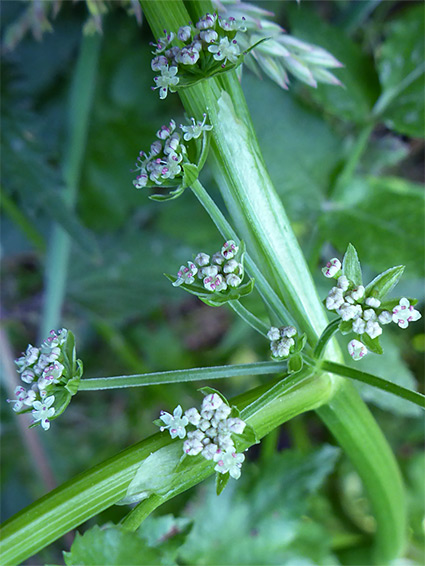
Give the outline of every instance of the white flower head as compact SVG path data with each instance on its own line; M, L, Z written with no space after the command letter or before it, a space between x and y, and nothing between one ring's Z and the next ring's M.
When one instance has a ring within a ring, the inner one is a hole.
M343 303L337 310L337 312L341 317L343 321L347 321L358 317L362 315L362 310L360 305L352 305L348 303Z
M379 324L380 323L371 320L367 322L365 332L373 339L381 335L382 333L382 329Z
M188 425L189 421L187 417L183 415L182 407L179 404L174 410L172 415L166 412L162 411L160 415L160 419L165 425L160 427L161 432L168 429L172 438L178 437L182 439L186 436L186 432L185 427Z
M228 37L225 37L220 40L218 45L214 44L208 46L208 51L213 54L213 58L217 61L223 61L222 66L225 66L226 62L229 61L232 63L236 63L238 60L240 54L240 50L237 44L236 40L229 41Z
M211 411L217 410L217 409L223 405L223 399L218 394L214 393L205 396L203 400L202 406L202 410Z
M373 297L369 297L365 299L365 304L373 308L379 308L381 301Z
M34 401L33 406L32 415L35 423L41 420L41 425L44 430L48 430L50 427L50 418L55 414L55 410L52 406L54 402L55 398L52 394L51 396L46 397L41 401Z
M277 341L272 341L270 346L273 356L277 358L286 358L289 356L291 347L295 344L293 338L283 338Z
M397 324L401 328L407 328L410 322L418 321L421 317L420 312L414 309L410 302L407 298L401 298L398 305L392 310L392 318L393 322Z
M352 324L352 331L359 335L364 333L366 329L366 323L363 319L359 317L360 318L355 319Z
M392 313L388 311L382 311L378 318L379 323L383 325L388 324L392 322Z
M361 342L355 339L354 339L349 342L348 347L348 351L353 360L357 361L361 359L365 356L367 355L368 351L365 345Z
M280 333L282 337L287 338L291 338L297 335L297 331L295 327L293 326L286 326L280 328Z
M267 334L267 338L271 341L274 341L279 340L280 336L280 332L279 328L275 327L272 326L268 332Z
M341 263L337 258L333 258L327 262L326 266L322 268L322 273L328 278L333 278L338 275L341 269Z
M333 287L330 291L326 299L325 303L328 310L334 310L340 308L344 303L344 299L343 290L338 287Z
M221 253L223 257L227 260L233 259L237 253L239 248L233 240L228 240L230 241L225 242L221 250Z
M242 454L227 452L218 451L214 456L214 460L217 464L214 469L220 473L225 473L229 472L230 476L238 480L241 474L241 470L242 464L246 457Z

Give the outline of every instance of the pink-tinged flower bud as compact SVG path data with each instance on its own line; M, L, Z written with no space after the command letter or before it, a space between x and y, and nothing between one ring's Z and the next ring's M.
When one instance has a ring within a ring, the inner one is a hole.
M328 262L324 268L322 268L322 273L328 278L333 278L337 275L338 275L341 269L341 263L337 258L333 258Z
M366 325L366 328L365 332L373 339L381 335L382 333L382 329L378 323L379 322L372 321L368 321Z
M223 246L221 252L222 256L227 260L233 259L237 253L239 248L233 240L228 240Z
M373 297L369 297L365 300L365 304L373 308L379 308L381 301Z
M348 347L348 351L353 360L357 361L361 359L365 356L367 355L368 351L366 347L363 343L359 341L354 339L349 342Z
M279 340L280 336L280 332L279 328L275 327L271 327L267 334L267 336L269 340L274 341Z
M383 325L388 324L392 322L392 313L388 311L383 311L378 317L378 321Z
M181 26L178 31L177 36L179 40L184 42L188 41L191 37L191 31L192 31L190 26Z
M207 254L201 252L197 254L194 261L198 266L203 267L208 265L210 260L210 256Z
M334 310L340 308L344 303L344 298L342 289L338 287L333 287L329 293L326 299L325 303L327 310Z
M358 318L353 321L352 325L352 329L355 333L360 335L364 333L366 329L366 323L362 318Z
M348 290L349 286L349 281L347 277L343 275L341 275L338 279L337 286L344 292Z

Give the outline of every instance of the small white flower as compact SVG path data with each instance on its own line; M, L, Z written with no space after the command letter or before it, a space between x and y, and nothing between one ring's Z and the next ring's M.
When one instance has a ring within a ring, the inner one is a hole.
M187 454L193 456L197 455L198 454L204 450L204 446L200 440L194 437L185 440L183 444L183 451Z
M291 326L280 327L280 333L282 337L287 338L291 338L297 335L297 331L295 327ZM292 346L294 342L292 340Z
M42 377L50 383L57 383L62 374L64 369L64 365L58 362L55 362L44 369L42 376Z
M216 436L217 435L217 431L215 427L211 427L205 430L205 435L213 440Z
M217 291L217 292L228 289L227 288L227 284L223 278L220 274L213 277L206 277L203 281L204 287L208 290L213 292Z
M52 395L48 397L41 401L34 401L33 406L32 415L35 422L41 421L41 425L44 430L48 430L50 427L50 419L55 413L55 409L51 406L54 402L55 397Z
M201 412L201 416L203 420L205 420L210 421L212 418L214 414L214 410L209 410L211 409L205 410L207 409L202 409Z
M173 415L163 411L161 412L160 419L165 425L160 427L161 432L168 429L172 438L178 437L182 439L186 436L186 432L185 427L188 425L189 421L187 417L183 415L182 407L179 404L174 410Z
M215 392L204 397L202 405L202 410L204 410L211 411L216 410L224 404L223 399L217 394Z
M401 328L407 328L410 322L418 321L421 317L420 312L414 309L407 298L401 298L398 305L393 309L392 314L392 318L393 322L397 324Z
M40 351L39 349L32 346L33 345L28 345L27 349L24 355L14 361L17 366L17 371L20 373L24 371L27 368L32 365L37 361Z
M169 67L168 65L161 68L161 75L153 78L157 86L152 88L156 89L159 88L160 99L165 99L168 93L168 88L176 86L179 82L179 77L176 76L178 72L178 67L174 66Z
M213 28L217 19L217 15L215 14L216 13L212 14L207 13L204 17L200 18L198 22L196 24L196 28L199 30L203 30Z
M140 174L137 176L135 180L133 180L133 184L137 190L145 187L147 185L148 181L148 176L145 170L141 170Z
M31 383L34 381L35 375L34 371L33 370L28 368L29 369L25 369L21 374L21 380L25 382L26 383Z
M366 333L373 339L381 335L382 333L382 329L378 323L379 322L371 321L371 320L367 322L366 327Z
M223 264L225 260L221 252L216 252L212 257L212 262L217 265L221 265Z
M344 303L344 304L340 306L337 310L337 312L341 317L343 321L354 319L362 315L362 310L360 305L352 305L348 303Z
M380 315L378 317L378 321L383 325L388 324L392 322L392 313L388 311L382 311Z
M362 316L365 321L375 321L377 320L377 316L375 311L372 309L368 309L363 312L363 316Z
M196 64L200 57L200 52L192 46L188 46L181 49L176 56L176 61L181 64L191 66Z
M239 272L240 268L240 264L235 260L233 259L229 261L223 266L223 272L227 274L236 272L238 270Z
M274 341L279 340L280 336L280 332L279 328L275 327L272 326L269 331L268 330L267 336L269 340Z
M193 262L188 262L188 267L181 266L177 274L177 281L173 282L173 286L179 286L183 284L183 283L188 284L192 284L195 280L195 276L198 270L196 266Z
M349 287L349 281L347 277L343 275L341 275L338 279L337 286L343 291L347 291Z
M341 269L341 262L336 258L334 258L327 262L326 266L322 268L322 273L328 278L333 278L338 274Z
M167 58L163 55L160 55L156 57L151 61L151 67L153 71L161 71L162 67L163 67L167 66L169 62Z
M223 257L227 260L233 259L237 253L239 248L233 240L228 240L230 241L225 242L221 250L221 253Z
M184 42L188 41L191 37L191 33L192 31L190 26L183 26L179 28L177 35L178 39Z
M356 301L358 301L362 299L364 295L365 291L365 289L363 285L360 285L356 287L351 291L351 297Z
M240 50L237 44L236 40L229 41L227 37L221 38L218 45L214 44L208 46L208 51L213 54L213 58L217 61L223 61L223 67L228 60L232 63L236 63L240 54Z
M166 35L162 38L160 38L154 46L156 47L155 51L153 53L154 55L158 55L164 52L173 40L175 36L174 33L170 32L170 33L165 32Z
M381 301L373 297L369 297L365 300L365 304L373 308L379 308Z
M295 344L294 340L291 338L283 338L282 340L276 341L271 342L271 350L274 357L281 358L286 358L289 356L291 347Z
M229 416L231 412L231 408L225 403L221 403L223 404L217 408L214 413L214 416L212 417L211 422L212 426L217 427L219 423L220 422L224 420Z
M210 420L208 419L202 419L198 425L199 430L200 430L205 433L205 431L209 429L211 426Z
M363 343L359 341L354 339L349 342L348 347L348 351L353 360L357 361L361 359L365 356L367 355L368 351L366 347Z
M238 31L245 32L247 29L244 23L245 18L243 16L242 18L242 22L237 20L233 17L229 17L227 20L219 17L219 25L223 30L228 31ZM249 6L246 3L245 6Z
M242 434L246 426L246 423L242 420L238 418L230 418L223 422L225 422L227 426L227 429L232 433L238 434Z
M242 464L246 457L242 454L226 452L218 451L214 456L214 460L217 464L214 469L220 473L225 473L229 472L230 476L237 480L240 477Z
M205 438L205 434L201 430L197 429L193 431L189 431L187 434L187 438L190 439L196 439L202 442Z
M215 455L219 449L217 445L213 443L209 443L204 447L202 451L202 455L205 459L209 460L213 460L215 456Z
M197 254L194 260L197 265L201 267L207 266L208 265L210 260L210 256L207 254L201 252Z
M157 131L156 135L159 139L164 140L165 140L170 137L173 133L176 127L175 121L171 120L168 126L164 125Z
M169 154L174 154L178 150L180 143L180 135L176 132L172 133L166 140L164 146L164 154L168 155ZM180 157L181 161L182 157Z
M200 32L200 36L203 41L207 43L212 43L218 39L218 35L217 32L211 29L209 29Z
M200 271L203 277L211 277L213 278L217 276L219 271L219 267L215 265L208 265L204 267L200 270Z
M184 414L190 424L197 426L201 420L201 416L196 408L191 408L187 410L186 410Z
M328 310L334 310L340 308L344 303L343 289L337 287L333 287L329 293L326 299L325 303Z
M235 448L233 440L231 438L230 434L222 434L218 435L217 440L220 450L224 451L225 452L231 452L231 453L235 452Z
M363 319L359 317L360 318L355 319L352 324L352 331L359 335L364 333L366 329L366 323Z
M238 276L235 274L228 274L225 279L227 286L231 287L236 288L242 283L242 279Z

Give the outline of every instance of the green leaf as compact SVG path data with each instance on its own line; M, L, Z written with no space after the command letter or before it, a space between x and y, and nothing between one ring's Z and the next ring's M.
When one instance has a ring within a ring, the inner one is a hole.
M421 276L425 275L424 240L417 235L423 232L425 212L423 187L400 178L391 177L383 178L368 177L362 178L358 177L346 186L320 219L321 232L341 252L349 242L354 242L362 261L377 271L383 271L395 263L406 266L406 275L411 277L416 275Z
M365 289L365 296L371 296L380 300L386 296L395 286L398 282L402 275L405 269L405 266L398 266L391 268L380 274L367 285Z
M113 566L151 566L154 564L160 564L160 554L158 550L150 547L139 537L136 534L115 526L110 526L106 528L101 528L96 525L82 535L78 533L77 534L69 552L63 553L66 566L100 566L104 565Z
M341 334L346 335L352 332L352 320L348 320L350 321L341 321L338 328L341 333Z
M247 423L242 434L233 434L232 438L234 441L235 446L238 452L242 452L249 446L259 443L259 440L252 426Z
M227 485L230 478L230 476L229 472L224 473L218 473L217 471L216 478L216 492L217 496L219 496Z
M159 194L149 195L149 199L158 202L163 202L173 200L177 198L183 194L185 187L181 186L180 186L176 189L171 191L167 194Z
M54 395L55 398L54 403L55 413L52 420L60 416L65 410L69 404L72 398L71 393L64 387L60 386L56 386L49 390L49 395Z
M349 243L345 254L343 259L342 266L342 271L345 276L357 286L362 285L362 273L361 266L359 261L357 252L354 246L350 243Z
M360 341L366 346L369 351L378 354L382 354L383 350L380 344L380 340L379 337L372 339L368 334L364 333L359 338Z
M375 109L375 114L382 115L387 127L402 134L415 137L424 137L424 129L425 125L423 92L425 65L424 57L423 40L425 33L425 23L424 5L420 4L405 10L386 27L387 36L384 42L377 50L376 55L382 89L382 93Z
M291 31L296 37L326 49L345 66L340 69L336 69L334 73L345 87L341 88L329 85L319 84L317 89L309 89L308 94L325 109L324 110L340 120L341 118L363 124L368 118L375 102L379 95L379 83L372 58L366 54L362 46L356 43L338 26L325 23L317 14L315 2L307 2L299 7L294 5L289 11L291 26Z
M199 173L199 170L197 166L191 163L184 163L183 166L184 176L183 174L182 187L184 188L189 187L195 182L198 177Z
M294 353L296 353L301 352L304 348L307 342L307 336L304 332L302 335L297 337L296 340L296 344L294 349Z
M302 369L303 365L303 359L301 355L299 354L295 354L290 357L288 361L288 372L290 373L294 373L298 372Z

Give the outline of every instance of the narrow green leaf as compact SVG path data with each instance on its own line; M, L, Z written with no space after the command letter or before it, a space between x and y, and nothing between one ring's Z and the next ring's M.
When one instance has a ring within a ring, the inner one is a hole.
M366 296L371 296L378 299L381 299L387 295L397 284L401 277L405 269L403 265L391 268L380 274L367 285L365 291Z
M185 188L191 186L197 179L199 174L199 170L197 166L191 163L184 163L183 165L183 169L184 173L182 183L182 188Z
M356 249L351 243L349 243L345 254L343 260L342 266L342 270L343 274L357 286L362 284L362 273L361 268Z
M362 343L366 346L368 350L374 353L378 354L382 354L383 350L380 344L379 337L373 338L375 339L370 338L368 334L364 333L359 338Z
M339 331L344 335L346 335L352 332L352 321L350 320L348 321L341 321L338 327Z
M230 476L229 472L224 473L218 473L217 471L216 478L216 493L218 497L221 493L222 493L228 482L230 478Z

